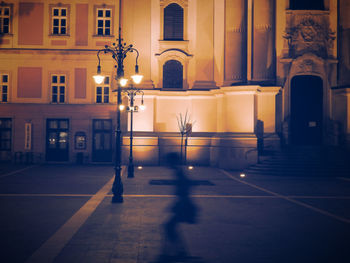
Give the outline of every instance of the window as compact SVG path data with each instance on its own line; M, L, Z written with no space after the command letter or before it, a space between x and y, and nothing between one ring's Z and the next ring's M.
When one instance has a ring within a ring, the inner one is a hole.
M0 151L10 151L11 149L11 138L12 120L9 118L0 118Z
M324 0L314 0L310 1L300 0L290 0L290 9L293 10L324 10Z
M0 102L8 102L8 89L9 79L7 74L0 74Z
M0 6L0 34L9 34L10 32L10 6Z
M184 16L183 13L183 8L177 4L174 3L169 5L164 9L164 40L183 40L183 24L184 24L183 20Z
M67 33L67 8L65 7L53 7L52 10L52 34L55 35L66 35Z
M110 36L111 34L111 16L112 12L111 9L102 8L98 8L97 11L97 24L96 22L97 28L97 35L102 36Z
M66 85L66 76L64 75L52 75L51 81L52 103L65 103Z
M96 90L96 103L109 103L109 99L110 95L109 96L110 88L110 79L109 77L105 77L104 82L105 83L97 85Z
M179 61L175 60L168 60L163 66L163 89L177 89L175 90L183 89L183 67L181 63Z

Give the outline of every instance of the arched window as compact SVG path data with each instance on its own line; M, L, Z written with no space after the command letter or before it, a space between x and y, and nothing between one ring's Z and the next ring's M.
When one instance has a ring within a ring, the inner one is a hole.
M183 67L181 63L179 61L175 60L168 60L163 66L163 89L177 89L175 90L183 89Z
M182 7L177 4L174 3L169 5L164 9L164 40L183 40L184 16L183 17L184 12Z
M290 9L293 10L323 10L325 9L324 4L324 0L290 0Z

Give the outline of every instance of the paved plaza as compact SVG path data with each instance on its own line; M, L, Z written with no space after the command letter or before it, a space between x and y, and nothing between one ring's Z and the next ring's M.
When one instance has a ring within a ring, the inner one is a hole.
M135 170L135 178L127 178L127 169L123 168L124 202L120 204L111 203L111 186L113 182L113 166L38 165L26 166L0 164L0 262L9 263L76 263L105 263L158 262L168 242L163 230L164 224L171 214L170 208L175 200L172 169L164 167L145 167ZM187 249L188 256L181 258L172 258L167 262L245 263L284 262L307 263L319 262L342 263L350 262L350 178L327 176L318 177L264 176L251 175L241 178L239 171L228 171L207 167L195 167L191 171L185 167L189 178L195 182L191 194L191 199L199 209L197 224L180 224L179 232L183 238L181 245Z

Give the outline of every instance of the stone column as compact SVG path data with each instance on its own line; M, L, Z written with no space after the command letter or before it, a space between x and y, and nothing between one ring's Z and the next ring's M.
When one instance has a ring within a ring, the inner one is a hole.
M340 138L344 140L340 143L344 143L347 147L350 147L350 87L343 87L345 88L335 89L334 92L334 99L333 110L334 120L338 122L339 123L341 128L340 133Z
M258 119L264 123L264 133L275 133L276 131L276 96L280 90L280 87L261 87L259 88L260 92L258 94Z
M338 41L339 45L339 52L338 56L339 60L339 85L345 85L350 84L350 48L349 50L350 42L350 2L347 0L339 0L339 37Z
M247 5L245 0L226 0L225 7L225 68L224 85L230 85L233 83L245 82L247 78L246 67L247 69Z
M210 162L213 165L226 169L243 169L248 166L257 162L257 152L256 148L257 142L257 138L254 133L255 129L255 125L257 118L257 95L259 86L233 86L228 87L221 87L219 91L223 95L219 102L222 104L221 115L225 116L224 121L224 130L212 137L211 143Z
M280 139L276 132L276 95L280 92L280 87L259 87L257 109L258 111L257 115L257 119L255 131L258 137L259 144L258 147L263 147L258 150L264 150L262 149L270 150L275 149L275 150L279 149L280 145Z
M226 116L226 128L225 132L232 133L254 133L256 118L257 120L257 111L256 107L257 105L256 101L257 91L260 86L240 86L238 87L222 87L221 90L224 94L224 105L223 112Z
M214 8L214 4L213 0L203 0L197 1L196 28L196 47L194 52L195 64L195 80L192 89L211 89L216 87L214 80L214 14L213 10Z
M275 39L274 35L275 31L275 0L258 0L253 2L253 42L252 49L253 47L252 76L252 81L264 82L273 80L275 76Z

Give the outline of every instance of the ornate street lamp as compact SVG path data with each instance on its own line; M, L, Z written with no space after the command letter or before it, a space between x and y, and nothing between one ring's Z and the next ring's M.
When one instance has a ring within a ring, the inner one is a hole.
M111 47L107 45L102 49L97 52L98 63L97 70L97 75L93 76L97 84L102 83L105 77L101 75L100 54L101 52L105 54L109 53L116 62L117 73L116 77L117 85L117 117L116 140L115 164L114 168L115 172L115 176L112 189L113 194L112 203L123 203L123 186L121 178L121 146L122 140L120 122L121 111L123 107L122 102L121 96L122 90L121 86L125 86L127 80L124 77L124 60L129 52L137 52L135 68L135 75L131 77L135 83L138 84L142 81L142 77L139 73L138 61L139 53L132 45L126 45L126 42L122 43L121 32L121 27L119 27L119 35L117 40L117 44L113 43Z
M129 100L129 105L126 110L131 113L130 114L130 150L129 155L128 174L128 178L133 178L134 176L133 152L133 114L134 112L138 112L138 109L143 110L145 109L144 101L143 99L144 93L141 89L136 88L132 85L129 85L131 86L127 88L122 90L122 93L126 94L128 96ZM141 104L140 106L134 105L135 98L137 94L141 94L142 95ZM138 79L140 78L133 78L133 82L136 83L141 80Z

